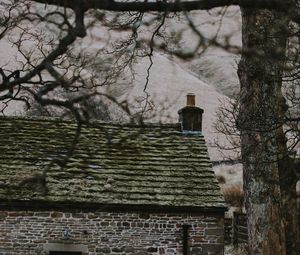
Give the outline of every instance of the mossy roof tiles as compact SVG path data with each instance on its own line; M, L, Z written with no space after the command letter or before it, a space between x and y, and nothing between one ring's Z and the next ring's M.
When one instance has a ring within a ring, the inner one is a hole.
M78 144L71 156L63 166L53 163L65 156L71 145L75 134L76 126L74 122L55 119L42 119L8 118L0 117L0 200L9 201L81 202L99 204L144 205L203 207L224 207L224 201L212 169L203 135L186 135L181 133L178 125L148 125L142 126L105 123L94 123L87 126L83 126ZM37 181L37 176L47 169L45 184Z

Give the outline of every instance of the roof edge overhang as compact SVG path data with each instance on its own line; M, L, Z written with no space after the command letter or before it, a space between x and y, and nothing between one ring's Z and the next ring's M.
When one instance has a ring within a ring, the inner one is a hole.
M35 200L37 201L0 201L0 210L21 210L25 209L44 210L59 210L68 211L72 210L93 211L127 212L130 211L140 212L157 213L161 212L176 213L201 213L205 212L210 213L223 213L229 209L225 206L172 206L168 205L146 204L137 205L131 204L101 204L97 203L77 202L55 202L41 201Z

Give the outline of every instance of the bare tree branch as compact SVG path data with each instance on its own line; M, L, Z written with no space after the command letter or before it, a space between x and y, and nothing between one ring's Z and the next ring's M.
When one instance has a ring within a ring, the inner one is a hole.
M177 1L173 2L161 1L152 2L142 1L133 1L119 2L112 0L88 0L83 2L79 0L32 0L32 1L74 9L78 4L82 4L85 10L92 9L96 9L114 11L121 12L128 11L147 12L151 11L166 12L176 12L198 10L209 10L213 8L219 7L232 6L239 6L245 8L257 8L275 10L282 12L287 12L292 18L295 22L300 23L300 16L293 5L293 1L285 0L286 1L278 0L255 0L257 1L249 0L207 0L185 1Z

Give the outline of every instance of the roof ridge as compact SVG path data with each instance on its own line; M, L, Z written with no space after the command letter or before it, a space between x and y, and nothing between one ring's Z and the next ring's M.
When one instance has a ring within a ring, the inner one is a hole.
M172 123L150 122L137 123L127 122L120 122L108 121L94 120L90 120L90 121L86 123L82 123L87 126L100 125L106 125L132 127L146 127L144 128L151 127L180 127L180 123ZM67 123L76 124L76 120L74 119L65 119L58 117L48 116L50 117L40 116L0 116L0 120L16 120L25 121L29 120L36 121L43 121L56 122Z

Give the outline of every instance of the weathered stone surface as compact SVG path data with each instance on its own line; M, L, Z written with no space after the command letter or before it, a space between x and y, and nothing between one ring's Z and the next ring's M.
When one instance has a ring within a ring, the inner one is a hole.
M212 254L220 254L220 252L223 252L223 245L219 244L203 244L202 248L204 252L206 252Z
M158 250L158 248L156 247L151 247L147 248L147 250L148 253L154 253L152 252L156 253Z
M188 231L189 239L188 245L191 255L206 255L210 254L223 255L223 243L218 242L222 239L221 231L208 227L209 223L218 223L223 216L222 214L209 215L204 213L148 213L146 219L142 213L128 212L115 212L91 211L87 212L43 211L12 211L8 212L4 211L0 211L2 218L0 222L0 254L11 255L18 255L22 254L35 255L48 255L50 251L44 251L45 244L57 244L62 247L67 244L65 248L76 246L87 247L88 251L85 255L106 255L122 255L182 255L183 233L183 225L187 224L191 226ZM65 239L63 234L65 230L69 230L69 239Z
M217 236L223 235L224 231L224 229L222 228L209 228L205 230L205 235L219 235Z

